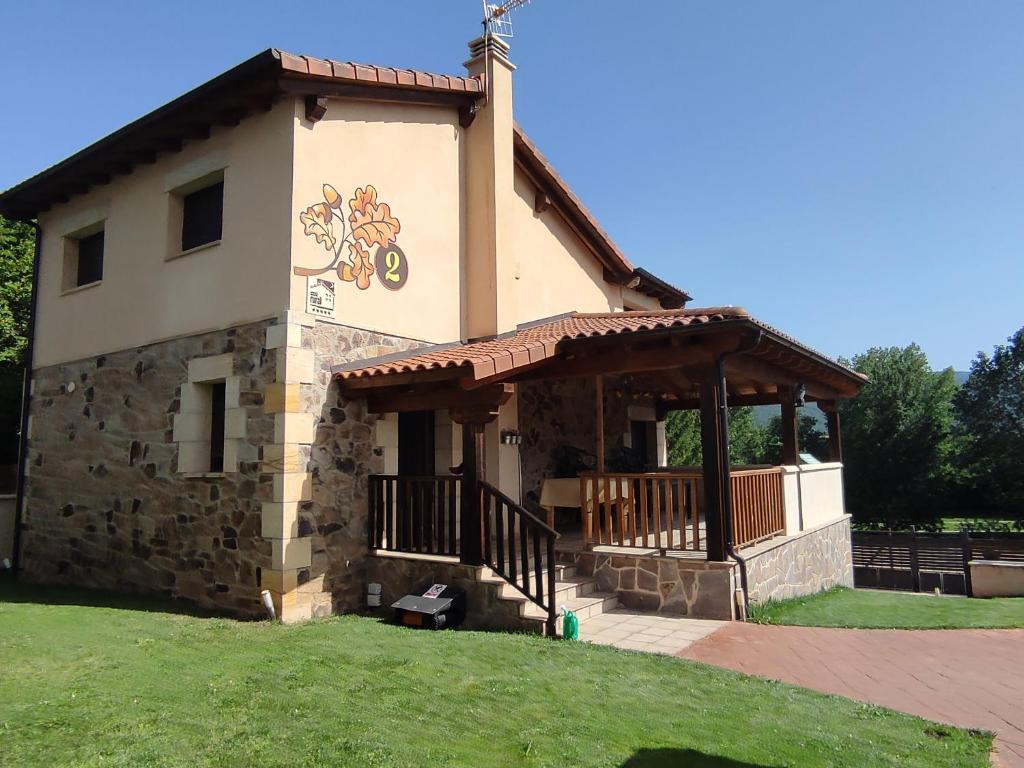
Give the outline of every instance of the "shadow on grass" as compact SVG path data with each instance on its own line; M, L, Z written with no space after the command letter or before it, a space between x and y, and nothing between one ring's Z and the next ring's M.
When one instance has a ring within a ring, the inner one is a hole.
M620 768L771 768L770 766L737 761L729 758L701 753L691 749L657 748L639 750L622 764Z
M4 575L0 580L0 603L10 603L97 607L148 612L184 615L200 618L238 618L233 616L207 609L188 601L161 597L119 593L91 589L26 583Z

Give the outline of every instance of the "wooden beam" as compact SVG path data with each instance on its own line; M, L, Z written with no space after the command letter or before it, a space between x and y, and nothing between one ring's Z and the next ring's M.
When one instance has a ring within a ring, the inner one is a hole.
M482 527L482 496L478 482L486 477L485 422L467 422L462 425L462 453L463 457L461 491L460 538L460 563L474 566L483 564Z
M841 395L836 389L767 363L762 362L748 355L737 355L727 359L725 363L727 376L731 374L736 374L755 382L793 386L804 382L808 395L815 399L834 399Z
M818 403L818 407L826 414L827 427L829 447L829 459L833 462L843 462L842 452L841 429L840 416L836 401L823 401Z
M599 375L595 377L595 425L596 439L597 471L601 473L605 472L605 446L604 423L604 389L603 376Z
M500 383L468 392L462 390L456 386L422 387L395 389L379 392L371 390L367 394L367 408L370 413L384 413L414 411L418 410L461 409L467 412L476 412L482 409L485 413L505 403L514 394L514 385Z
M418 90L401 87L389 87L373 84L342 83L300 78L280 78L279 83L280 89L286 93L301 95L315 95L324 97L345 98L379 102L397 102L411 104L457 107L475 104L479 95L474 92L443 91L422 89Z
M712 366L706 372L700 385L700 417L706 540L707 559L711 561L724 562L726 558L725 539L725 513L723 501L723 469L721 461L722 441L728 438L720 433L718 413L719 384L715 370Z
M327 112L328 104L328 99L321 95L311 94L306 96L304 100L305 112L305 116L307 120L314 123L318 122L324 118Z

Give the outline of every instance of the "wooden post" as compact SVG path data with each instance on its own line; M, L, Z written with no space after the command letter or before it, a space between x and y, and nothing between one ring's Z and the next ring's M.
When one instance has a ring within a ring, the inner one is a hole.
M461 542L460 562L469 565L483 565L482 528L482 517L483 513L479 481L485 478L486 469L485 450L485 421L469 421L462 424L463 472L462 476L460 524Z
M718 416L719 384L716 371L710 368L700 382L700 413L705 522L707 560L712 561L724 562L726 558L725 545L725 526L722 490L723 469L721 465L721 450L723 437L720 433Z
M605 473L605 445L604 422L604 411L603 407L604 397L603 377L599 375L595 377L596 407L595 419L596 441L597 465L597 472L601 473Z
M484 512L480 482L486 479L485 432L486 424L497 418L499 409L514 393L514 385L501 384L488 391L482 391L474 398L466 398L467 403L449 408L449 415L454 422L462 425L462 476L460 522L460 562L469 565L483 565L484 548L483 543L483 518Z
M818 405L821 410L825 412L827 420L827 428L829 443L829 461L842 463L841 424L836 401L819 401Z
M793 388L788 386L780 386L778 389L781 407L782 457L781 463L785 466L800 466L797 409L795 403L795 394Z

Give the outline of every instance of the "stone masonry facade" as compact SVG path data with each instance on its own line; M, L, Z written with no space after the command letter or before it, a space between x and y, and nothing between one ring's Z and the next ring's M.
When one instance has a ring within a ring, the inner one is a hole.
M811 594L836 586L854 587L851 544L850 517L846 516L838 520L784 539L773 546L769 544L764 550L760 550L747 561L748 592L751 603L761 603L771 600L782 600Z
M22 575L29 580L181 598L202 607L248 616L260 613L259 577L271 564L271 546L260 534L261 500L271 496L271 478L259 472L260 446L273 441L274 420L264 413L264 391L275 375L275 361L263 345L269 321L160 343L42 369L35 372L30 429L27 496L22 531ZM235 385L227 395L234 469L219 476L179 472L179 445L175 431L183 429L182 396L192 361L227 358Z
M600 591L615 593L623 605L635 610L720 620L732 620L735 616L735 588L738 584L734 563L720 563L669 556L653 556L629 554L612 554L596 552L578 552L571 555L581 575L596 577Z
M596 443L596 424L595 381L593 377L523 382L517 386L518 420L523 439L520 451L522 466L522 492L525 500L531 492L539 498L543 479L554 476L556 450L562 446L571 446L590 454L594 454ZM611 386L606 386L604 409L606 456L613 455L623 446L623 435L629 428L625 401L615 396Z
M22 564L24 579L183 599L202 608L248 617L263 615L260 592L269 589L280 617L288 622L362 607L365 588L368 476L385 468L376 433L379 417L366 412L365 401L341 399L329 373L333 365L413 348L422 343L317 321L292 312L278 318L221 331L168 341L39 370L35 374L26 511L22 531ZM206 381L226 381L225 472L205 472L198 466L209 421L196 394Z
M265 535L281 534L283 551L294 548L295 556L282 561L280 570L273 571L267 587L286 622L360 609L365 605L369 476L386 469L378 433L381 417L367 412L365 399L343 399L331 375L332 367L356 360L368 359L416 348L424 342L313 320L307 316L288 313L288 330L269 343L276 346L279 359L296 362L294 375L279 376L280 398L273 398L277 422L274 445L269 452L277 461L263 463L266 471L280 474L283 492L264 505Z

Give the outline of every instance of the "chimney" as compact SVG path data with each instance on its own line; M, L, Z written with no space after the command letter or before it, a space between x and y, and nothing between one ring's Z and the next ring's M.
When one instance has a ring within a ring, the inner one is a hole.
M483 76L487 97L479 105L473 121L466 131L466 205L465 334L468 339L495 335L515 328L514 285L517 269L512 252L512 230L510 218L514 199L513 124L513 74L515 67L508 58L509 44L490 33L469 43L470 58L465 65L470 76Z

